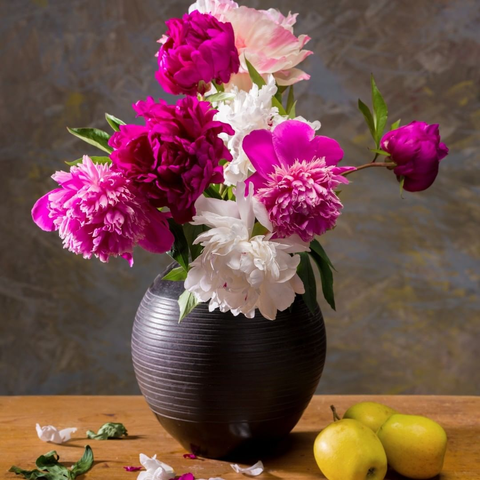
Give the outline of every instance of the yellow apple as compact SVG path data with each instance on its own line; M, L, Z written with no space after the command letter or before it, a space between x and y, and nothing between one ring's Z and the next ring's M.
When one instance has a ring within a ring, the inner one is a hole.
M356 420L350 419L342 419L331 424L319 433L314 443L314 455L317 463L324 476L329 480L383 480L387 471L387 458L383 447L378 438L372 430Z
M443 428L436 422L423 416L394 414L381 426L377 433L378 437L382 443L387 455L389 465L400 474L413 479L428 479L439 474L442 470L447 444L447 436Z
M368 402L364 402L358 403L350 407L345 413L343 417L344 418L354 419L359 421L368 427L372 429L375 433L389 417L397 412L393 409L385 405L379 403L366 401Z

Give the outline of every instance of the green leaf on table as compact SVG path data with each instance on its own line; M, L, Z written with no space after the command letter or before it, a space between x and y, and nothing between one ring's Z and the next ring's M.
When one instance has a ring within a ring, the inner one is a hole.
M387 152L383 150L379 149L369 149L370 151L379 155L386 156L390 156L390 153Z
M377 148L378 148L381 139L387 122L388 115L388 111L387 106L381 94L376 85L374 78L372 73L371 78L372 101L374 118L375 133L375 137L374 137Z
M322 286L322 291L325 299L332 309L336 311L333 286L333 271L332 273L333 266L325 252L318 242L315 239L312 243L316 243L314 246L310 245L311 250L309 254L316 264L320 274Z
M300 262L297 268L297 272L304 285L305 292L302 297L307 306L311 312L311 313L315 313L317 307L316 288L316 282L314 274L308 254L304 252L299 253L300 258Z
M400 119L395 122L391 124L391 130L397 130L395 129L399 128L401 121L401 119Z
M186 279L187 275L187 271L182 267L177 267L173 269L162 278L162 280L177 281L183 281Z
M359 99L358 102L358 107L362 114L363 114L371 134L373 139L375 140L375 125L373 116L368 106Z
M186 290L180 296L178 300L178 304L180 309L179 323L200 303L194 295L194 294Z
M67 129L71 134L92 145L110 154L113 150L108 144L108 140L110 139L110 135L106 132L95 128L71 128L67 127Z
M173 219L169 219L168 221L170 229L175 239L171 249L168 253L178 264L186 270L188 270L189 258L189 250L188 243L185 237L184 231L182 226L176 223Z
M121 423L106 422L96 433L90 430L86 432L87 437L91 439L100 440L105 440L113 438L120 438L128 435L127 431L124 425Z
M120 129L120 125L125 125L126 123L111 114L105 113L105 117L108 123L115 132L118 132Z
M73 479L77 476L82 475L89 471L92 467L94 462L94 457L93 452L90 446L86 444L84 453L81 459L72 466L70 471ZM125 435L127 434L125 429Z
M38 478L42 478L46 480L73 480L79 475L86 473L93 465L94 458L92 449L87 444L82 458L69 469L65 466L59 463L59 457L56 451L51 451L37 458L36 463L37 470L25 470L15 466L13 466L8 470L17 475L21 475L28 480L34 480Z
M260 74L250 62L245 57L245 60L250 77L253 83L257 85L259 89L265 85L266 85L266 82Z
M94 164L101 164L112 163L110 157L102 156L89 156ZM69 165L70 166L74 166L79 164L83 162L83 157L70 162L65 160L65 164Z
M30 471L22 469L16 466L12 466L8 471L16 474L17 475L22 475L24 479L30 480L34 480L38 478L48 478L49 473L36 470Z

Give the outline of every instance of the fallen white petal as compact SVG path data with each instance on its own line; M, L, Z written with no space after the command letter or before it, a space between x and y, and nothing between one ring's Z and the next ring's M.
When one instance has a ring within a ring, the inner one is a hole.
M140 454L140 462L146 470L146 472L140 472L136 480L170 480L174 478L175 474L174 469L170 466L156 459L156 454L151 458L144 454Z
M257 463L250 467L244 468L241 467L237 464L231 464L232 469L236 472L239 473L250 476L257 476L264 472L264 466L262 462L263 461L258 461Z
M38 424L36 424L36 429L39 439L45 442L49 442L57 444L63 443L71 439L72 434L77 431L77 428L68 428L60 430L53 426L46 426L42 427Z

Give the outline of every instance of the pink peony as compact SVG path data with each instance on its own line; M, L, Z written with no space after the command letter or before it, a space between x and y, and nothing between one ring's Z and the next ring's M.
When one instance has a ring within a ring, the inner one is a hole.
M240 74L248 72L245 57L261 75L273 74L278 85L290 85L303 80L308 80L311 76L295 67L313 52L302 49L310 39L307 35L301 35L297 38L293 33L293 25L295 21L295 15L284 16L276 10L261 11L243 6L238 8L229 10L225 14L225 18L232 24L235 35L235 42L240 58ZM232 82L236 84L242 82L242 75L232 77Z
M60 187L46 194L37 201L32 210L32 218L39 227L46 231L59 231L64 247L76 254L80 254L89 259L94 255L103 262L108 262L110 256L122 256L133 266L133 247L138 244L145 249L154 253L164 253L171 248L174 238L169 229L166 215L153 208L143 197L138 195L133 185L121 172L114 171L109 164L94 164L88 156L84 156L81 164L71 167L70 172L57 172L51 177L59 183Z
M409 124L386 133L381 140L381 148L389 153L391 158L398 166L393 170L397 178L404 177L404 189L411 192L421 191L426 189L432 185L438 173L440 161L448 154L448 149L445 144L440 142L439 125L435 124L429 125L424 122L413 121Z
M342 173L356 169L352 167L337 167L338 162L343 158L343 151L335 140L321 136L316 136L313 128L307 124L296 120L289 120L279 125L271 132L267 130L256 130L246 136L243 142L243 149L257 171L246 181L254 184L256 196L265 206L277 237L284 238L297 234L306 242L313 240L315 235L320 235L334 227L342 206L334 189L341 183L349 183Z
M195 213L194 204L196 200L210 183L223 183L223 168L219 163L223 158L229 161L233 158L219 136L219 133L234 134L233 129L227 124L212 120L217 111L212 109L209 102L202 102L193 97L186 97L177 101L176 105L169 105L161 99L157 104L150 96L146 101L139 101L133 107L146 121L146 126L124 125L111 138L109 142L114 149L111 158L116 168L120 170L142 190L152 204L158 207L168 206L178 224L190 221Z
M239 69L239 60L232 27L230 23L221 22L211 15L194 11L184 15L182 19L174 18L166 22L168 29L166 34L161 40L162 46L158 54L158 70L156 74L157 80L166 91L176 95L181 94L194 95L198 92L202 94L207 90L210 82L214 80L219 84L229 82L232 73L237 73Z

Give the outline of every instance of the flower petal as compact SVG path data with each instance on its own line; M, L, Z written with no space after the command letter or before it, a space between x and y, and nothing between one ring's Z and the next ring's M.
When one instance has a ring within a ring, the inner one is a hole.
M257 173L259 175L265 178L274 171L274 166L280 164L275 151L273 143L273 137L271 132L262 129L253 131L245 137L242 144L244 151L249 158Z
M273 145L279 160L284 167L290 166L297 160L304 160L311 161L315 153L315 149L310 144L315 135L315 130L307 124L303 122L294 120L289 120L278 125L273 132Z
M49 206L49 195L55 192L59 192L63 189L55 189L41 197L34 205L32 211L32 218L37 225L44 231L52 231L56 230L56 228L52 218L51 219L49 215L50 211L48 206Z
M264 472L264 466L261 460L257 462L253 466L244 468L241 467L237 464L231 464L232 469L237 473L242 473L249 476L257 476Z

